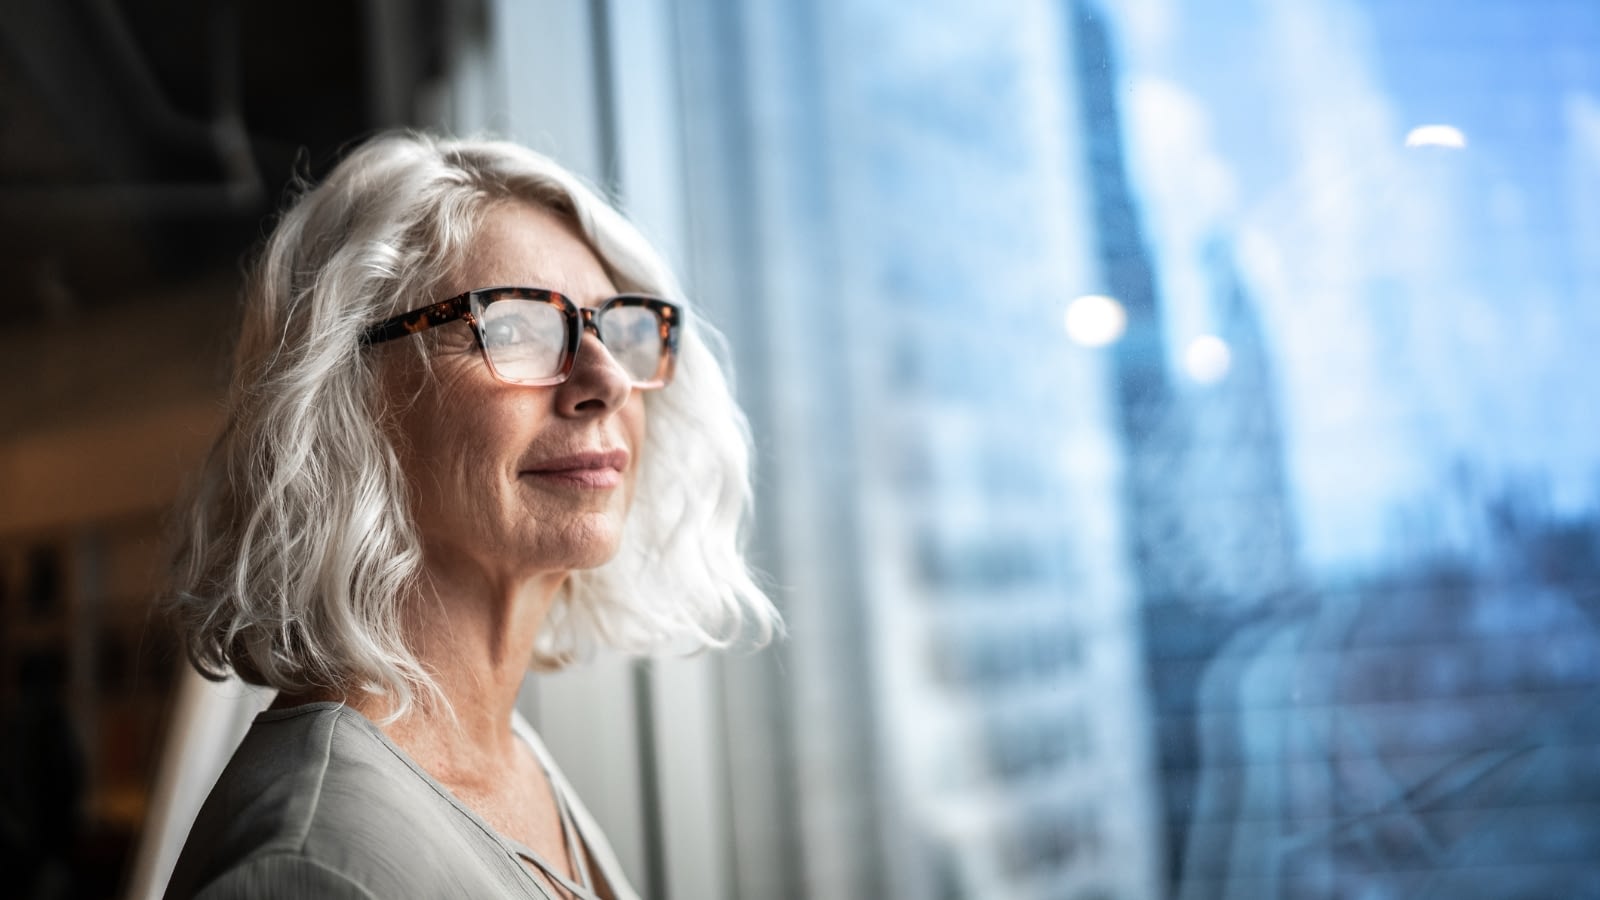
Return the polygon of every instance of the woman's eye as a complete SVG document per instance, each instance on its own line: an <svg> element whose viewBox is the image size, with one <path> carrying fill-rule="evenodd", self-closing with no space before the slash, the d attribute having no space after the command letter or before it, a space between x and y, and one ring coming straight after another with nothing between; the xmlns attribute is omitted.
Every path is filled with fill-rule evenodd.
<svg viewBox="0 0 1600 900"><path fill-rule="evenodd" d="M509 343L515 339L515 330L509 323L502 321L498 321L487 324L484 330L484 337L487 342L493 345Z"/></svg>
<svg viewBox="0 0 1600 900"><path fill-rule="evenodd" d="M543 352L548 348L559 347L563 339L563 325L561 311L543 304L507 301L496 305L485 318L482 327L482 336L485 346L491 349L515 349L528 352Z"/></svg>
<svg viewBox="0 0 1600 900"><path fill-rule="evenodd" d="M484 340L492 346L506 346L529 341L533 336L529 324L520 317L512 316L504 316L487 323L484 329Z"/></svg>

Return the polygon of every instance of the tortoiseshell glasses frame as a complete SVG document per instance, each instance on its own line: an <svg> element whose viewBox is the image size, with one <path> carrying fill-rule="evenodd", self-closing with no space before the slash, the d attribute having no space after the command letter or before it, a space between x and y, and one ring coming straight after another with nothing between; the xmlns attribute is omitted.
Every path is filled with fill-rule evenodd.
<svg viewBox="0 0 1600 900"><path fill-rule="evenodd" d="M379 344L459 320L467 322L489 369L501 382L529 386L548 386L564 382L572 372L584 330L592 331L629 375L636 389L657 389L671 382L683 312L679 305L654 296L626 293L608 299L596 307L580 307L561 293L541 288L507 286L476 289L393 317L370 326L362 335L363 344ZM528 312L546 307L560 314L560 335L550 334L553 319L542 315L536 323L526 317L510 320L496 312L512 309ZM508 321L529 331L527 335L504 338L486 332ZM630 319L617 329L607 329L607 322ZM640 311L651 313L654 322L641 318ZM514 306L508 301L522 301L535 306Z"/></svg>

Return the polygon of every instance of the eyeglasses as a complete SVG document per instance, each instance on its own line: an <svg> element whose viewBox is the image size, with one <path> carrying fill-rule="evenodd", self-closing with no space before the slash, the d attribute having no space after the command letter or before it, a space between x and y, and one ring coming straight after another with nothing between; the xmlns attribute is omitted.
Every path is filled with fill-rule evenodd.
<svg viewBox="0 0 1600 900"><path fill-rule="evenodd" d="M597 307L581 308L564 295L542 288L494 287L473 290L370 326L361 338L365 344L381 343L461 319L468 323L492 373L503 382L536 387L564 382L571 374L584 330L592 330L639 390L664 387L672 378L682 313L680 306L654 296L626 294L610 298Z"/></svg>

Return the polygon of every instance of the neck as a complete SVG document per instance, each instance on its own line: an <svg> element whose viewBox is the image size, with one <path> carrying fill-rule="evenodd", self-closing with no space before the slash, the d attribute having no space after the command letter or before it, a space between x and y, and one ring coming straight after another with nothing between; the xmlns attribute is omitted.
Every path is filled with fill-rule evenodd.
<svg viewBox="0 0 1600 900"><path fill-rule="evenodd" d="M492 769L495 760L517 752L511 719L536 638L567 575L563 572L497 582L433 571L422 590L409 602L408 642L417 659L434 678L449 708L421 696L405 714L380 727L394 740L426 765L467 773ZM393 703L380 695L347 696L346 702L375 722L383 722L393 711Z"/></svg>

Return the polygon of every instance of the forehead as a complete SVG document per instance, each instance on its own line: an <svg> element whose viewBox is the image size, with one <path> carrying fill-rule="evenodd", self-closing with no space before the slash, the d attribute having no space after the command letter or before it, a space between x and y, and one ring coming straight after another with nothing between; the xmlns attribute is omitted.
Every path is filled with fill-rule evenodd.
<svg viewBox="0 0 1600 900"><path fill-rule="evenodd" d="M618 293L600 261L569 221L545 208L518 202L506 202L490 208L453 275L447 296L483 287L506 286L541 287L559 292L584 305Z"/></svg>

